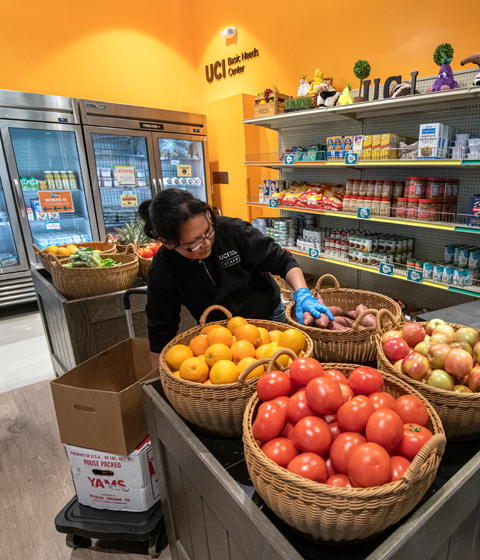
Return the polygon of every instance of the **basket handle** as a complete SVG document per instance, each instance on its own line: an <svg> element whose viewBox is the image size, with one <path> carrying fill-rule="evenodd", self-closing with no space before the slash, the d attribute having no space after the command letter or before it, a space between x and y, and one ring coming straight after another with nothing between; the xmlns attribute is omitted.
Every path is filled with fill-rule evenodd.
<svg viewBox="0 0 480 560"><path fill-rule="evenodd" d="M337 279L333 275L329 274L324 274L326 275L321 276L317 282L316 286L315 287L316 290L320 290L322 282L326 279L329 278L333 279L334 281L335 288L340 288L340 285Z"/></svg>
<svg viewBox="0 0 480 560"><path fill-rule="evenodd" d="M115 239L113 237L111 233L108 233L105 238L104 244L105 243L109 243L113 244L115 243Z"/></svg>
<svg viewBox="0 0 480 560"><path fill-rule="evenodd" d="M275 360L280 356L285 354L293 359L297 359L297 355L291 350L286 348L281 348L274 353L271 358L263 358L254 362L249 366L240 374L239 379L239 388L242 387L247 376L255 369L259 366L268 364L266 369L266 373L270 373L274 367L279 371L284 371L284 368Z"/></svg>
<svg viewBox="0 0 480 560"><path fill-rule="evenodd" d="M48 258L51 262L51 263L59 266L63 266L62 265L59 259L54 255L50 253L46 256L48 256Z"/></svg>
<svg viewBox="0 0 480 560"><path fill-rule="evenodd" d="M36 244L33 244L32 246L36 254L40 255L41 254L41 250L39 248Z"/></svg>
<svg viewBox="0 0 480 560"><path fill-rule="evenodd" d="M297 355L291 350L287 348L281 348L274 353L270 360L271 360L266 370L267 373L271 372L273 367L274 362L276 363L277 358L280 356L285 354L289 356L293 360L297 358Z"/></svg>
<svg viewBox="0 0 480 560"><path fill-rule="evenodd" d="M423 465L435 449L441 460L445 449L446 437L442 434L434 434L425 444L417 454L413 460L410 466L402 477L407 483L414 484L419 478L421 469Z"/></svg>
<svg viewBox="0 0 480 560"><path fill-rule="evenodd" d="M225 314L228 319L232 319L232 314L224 307L220 305L212 305L205 310L200 319L200 325L205 326L208 315L213 311L216 310L222 311Z"/></svg>
<svg viewBox="0 0 480 560"><path fill-rule="evenodd" d="M377 312L376 333L380 334L383 328L382 319L385 315L386 316L391 320L392 324L394 327L398 327L398 323L393 315L388 309L384 308Z"/></svg>
<svg viewBox="0 0 480 560"><path fill-rule="evenodd" d="M125 251L125 254L133 253L131 254L135 255L136 253L136 251L134 245L135 244L129 243Z"/></svg>
<svg viewBox="0 0 480 560"><path fill-rule="evenodd" d="M365 316L371 314L377 316L379 310L375 309L368 309L364 311L356 318L356 319L354 324L352 328L354 330L358 330L359 326L360 326L361 322Z"/></svg>

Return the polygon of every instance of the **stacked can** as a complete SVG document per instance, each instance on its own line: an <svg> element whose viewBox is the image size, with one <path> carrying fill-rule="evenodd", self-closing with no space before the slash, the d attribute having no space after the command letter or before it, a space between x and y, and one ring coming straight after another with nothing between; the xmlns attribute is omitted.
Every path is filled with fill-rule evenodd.
<svg viewBox="0 0 480 560"><path fill-rule="evenodd" d="M444 262L432 263L432 280L446 284L453 285L457 287L466 287L476 285L480 277L480 248L472 246L457 244L451 244L444 247Z"/></svg>
<svg viewBox="0 0 480 560"><path fill-rule="evenodd" d="M373 232L360 231L360 233L356 233L350 237L349 250L349 261L367 266L371 266L378 267L381 263L406 264L408 259L413 257L414 239L405 237L387 234L380 234Z"/></svg>
<svg viewBox="0 0 480 560"><path fill-rule="evenodd" d="M325 251L325 245L326 231L329 228L323 228L321 227L317 228L310 226L308 226L303 229L303 234L298 234L296 242L297 250L304 253L308 254L310 249L317 249L322 255Z"/></svg>

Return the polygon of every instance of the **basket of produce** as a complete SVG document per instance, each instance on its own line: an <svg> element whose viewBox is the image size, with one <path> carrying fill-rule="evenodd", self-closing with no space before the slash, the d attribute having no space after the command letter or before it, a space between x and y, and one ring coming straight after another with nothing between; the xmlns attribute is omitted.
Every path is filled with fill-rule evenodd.
<svg viewBox="0 0 480 560"><path fill-rule="evenodd" d="M288 283L283 279L279 276L274 275L273 277L279 286L281 292L284 299L290 300L291 294L291 289ZM313 290L314 286L315 280L314 274L304 273L305 280L308 288Z"/></svg>
<svg viewBox="0 0 480 560"><path fill-rule="evenodd" d="M144 234L144 221L138 218L135 221L131 220L130 224L125 224L125 228L114 228L118 235L118 238L116 243L117 251L121 253L126 251L129 244L135 244L136 241L141 249L142 248L146 247L152 240Z"/></svg>
<svg viewBox="0 0 480 560"><path fill-rule="evenodd" d="M265 371L264 362L256 363L261 359L270 360L278 350L287 349L297 355L303 352L307 356L312 355L313 345L308 335L297 329L292 329L288 325L271 321L233 317L227 309L216 305L208 308L201 317L199 325L174 338L162 351L159 362L160 375L166 396L178 414L205 432L222 437L241 436L244 409L255 390L258 378ZM207 316L215 309L221 310L227 316L227 320L206 324ZM275 359L281 366L288 367L289 356L283 355ZM239 385L238 380L241 373L247 378ZM247 375L244 371L256 364Z"/></svg>
<svg viewBox="0 0 480 560"><path fill-rule="evenodd" d="M245 410L243 429L245 460L256 491L274 513L297 531L311 538L333 542L363 540L381 532L399 521L418 504L434 480L446 443L441 422L433 407L409 385L394 377L371 368L348 364L330 363L322 364L312 359L297 359L291 364L289 377L279 372L269 373L259 380L256 392ZM293 383L306 385L292 394Z"/></svg>
<svg viewBox="0 0 480 560"><path fill-rule="evenodd" d="M386 311L381 311L377 318L377 362L380 370L396 376L417 390L435 409L443 424L448 439L474 439L480 436L480 330L434 319L429 322L416 323L396 320ZM383 325L384 318L388 317L388 323Z"/></svg>
<svg viewBox="0 0 480 560"><path fill-rule="evenodd" d="M116 252L115 242L110 233L106 237L104 242L85 242L73 244L61 245L52 245L42 250L37 247L37 245L33 244L33 249L38 256L44 268L51 274L50 263L48 255L51 254L57 257L60 262L64 263L68 261L68 257L73 254L74 251L81 247L90 247L103 255L114 253Z"/></svg>
<svg viewBox="0 0 480 560"><path fill-rule="evenodd" d="M136 253L139 263L139 273L146 283L148 282L148 273L153 257L161 246L161 244L151 243L142 248L141 249L136 241L135 244Z"/></svg>
<svg viewBox="0 0 480 560"><path fill-rule="evenodd" d="M82 247L72 253L67 263L63 263L54 255L49 255L52 277L55 288L67 299L76 299L95 296L108 293L126 290L131 286L138 273L138 262L133 245L124 253L112 253L103 258L101 254L88 247Z"/></svg>
<svg viewBox="0 0 480 560"><path fill-rule="evenodd" d="M388 309L398 321L401 316L401 310L398 304L390 298L381 294L361 290L341 288L336 278L329 274L325 274L319 279L312 293L320 302L328 306L334 317L334 321L330 321L327 315L322 314L320 318L316 319L308 313L304 314L303 319L304 325L300 325L296 320L294 300L287 306L286 317L290 325L300 328L310 336L314 344L314 357L321 361L354 362L365 362L375 359L376 353L375 339L376 327L375 313L381 309ZM323 281L328 278L333 279L335 288L321 289Z"/></svg>

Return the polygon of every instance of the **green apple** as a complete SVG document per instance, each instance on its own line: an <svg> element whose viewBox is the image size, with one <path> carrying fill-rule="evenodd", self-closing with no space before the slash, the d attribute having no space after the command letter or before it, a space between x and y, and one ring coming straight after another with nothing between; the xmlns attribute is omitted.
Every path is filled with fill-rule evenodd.
<svg viewBox="0 0 480 560"><path fill-rule="evenodd" d="M428 324L426 328L427 335L431 336L432 333L435 328L440 325L444 325L446 324L444 320L438 319L432 319Z"/></svg>
<svg viewBox="0 0 480 560"><path fill-rule="evenodd" d="M454 338L455 342L466 342L472 347L476 345L480 340L480 336L476 330L472 328L466 327L462 327L455 333Z"/></svg>
<svg viewBox="0 0 480 560"><path fill-rule="evenodd" d="M435 388L451 391L454 389L454 384L453 380L449 374L443 370L439 369L435 369L429 376L427 380L427 384L432 387L437 387Z"/></svg>
<svg viewBox="0 0 480 560"><path fill-rule="evenodd" d="M448 339L445 343L450 344L456 341L455 338L455 331L451 326L447 325L439 325L433 330L432 335L434 338L437 333L443 333L447 335Z"/></svg>
<svg viewBox="0 0 480 560"><path fill-rule="evenodd" d="M423 341L419 342L414 348L415 351L427 357L428 349L431 343L428 341Z"/></svg>

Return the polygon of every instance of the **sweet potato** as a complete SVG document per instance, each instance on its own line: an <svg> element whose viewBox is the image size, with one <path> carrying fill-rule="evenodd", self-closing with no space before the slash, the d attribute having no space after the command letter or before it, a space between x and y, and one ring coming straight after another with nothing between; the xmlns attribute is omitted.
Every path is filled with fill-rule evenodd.
<svg viewBox="0 0 480 560"><path fill-rule="evenodd" d="M337 322L333 321L330 324L330 330L335 331L341 331L348 330L349 328Z"/></svg>
<svg viewBox="0 0 480 560"><path fill-rule="evenodd" d="M361 304L359 304L356 308L356 317L358 317L362 312L367 310L368 309L365 305Z"/></svg>
<svg viewBox="0 0 480 560"><path fill-rule="evenodd" d="M344 317L344 319L346 323L347 326L351 328L354 325L355 321L350 318L346 317Z"/></svg>
<svg viewBox="0 0 480 560"><path fill-rule="evenodd" d="M304 312L302 316L304 326L314 326L315 324L315 318L312 314L308 312Z"/></svg>
<svg viewBox="0 0 480 560"><path fill-rule="evenodd" d="M348 327L349 325L347 323L345 318L344 317L340 317L336 316L338 317L334 317L334 322L342 325Z"/></svg>
<svg viewBox="0 0 480 560"><path fill-rule="evenodd" d="M318 328L327 329L328 329L330 321L329 317L325 314L321 314L321 316L320 317L315 319L315 324Z"/></svg>
<svg viewBox="0 0 480 560"><path fill-rule="evenodd" d="M376 319L374 315L370 314L368 314L362 319L361 324L363 326L368 328L375 327L376 325Z"/></svg>
<svg viewBox="0 0 480 560"><path fill-rule="evenodd" d="M329 307L328 307L334 317L343 317L343 312L341 308L336 306L331 306Z"/></svg>
<svg viewBox="0 0 480 560"><path fill-rule="evenodd" d="M345 316L355 321L357 317L357 315L356 311L348 311Z"/></svg>
<svg viewBox="0 0 480 560"><path fill-rule="evenodd" d="M317 293L316 298L318 302L324 305L325 305L324 301L320 294Z"/></svg>

